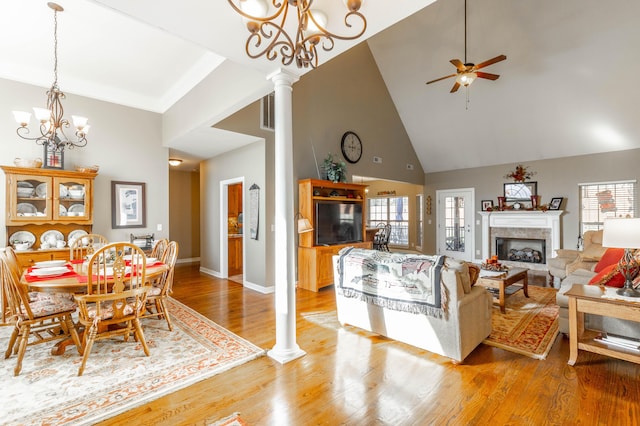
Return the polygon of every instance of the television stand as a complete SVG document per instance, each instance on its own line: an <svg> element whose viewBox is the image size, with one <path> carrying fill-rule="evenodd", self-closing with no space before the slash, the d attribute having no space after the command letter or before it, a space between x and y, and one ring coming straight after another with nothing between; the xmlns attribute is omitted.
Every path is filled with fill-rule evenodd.
<svg viewBox="0 0 640 426"><path fill-rule="evenodd" d="M339 203L359 204L363 206L362 210L364 215L366 204L366 191L367 185L348 183L335 183L326 180L310 179L299 180L298 212L310 222L315 231L298 234L299 241L298 254L298 288L317 292L320 288L328 286L334 283L332 256L338 253L343 247L372 248L372 242L368 241L330 245L315 245L318 221L323 219L316 217L316 204L332 202ZM361 235L365 239L366 231L365 226L367 217L363 215Z"/></svg>

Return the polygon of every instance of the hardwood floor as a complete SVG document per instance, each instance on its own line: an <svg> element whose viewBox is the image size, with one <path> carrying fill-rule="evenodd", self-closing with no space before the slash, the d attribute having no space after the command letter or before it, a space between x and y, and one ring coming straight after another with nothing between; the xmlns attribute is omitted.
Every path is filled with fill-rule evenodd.
<svg viewBox="0 0 640 426"><path fill-rule="evenodd" d="M481 344L461 365L454 365L446 358L351 327L341 328L336 319L333 286L315 293L304 290L297 290L297 342L307 355L284 366L265 356L105 421L104 425L206 425L205 419L216 420L237 411L251 425L508 425L640 425L640 366L594 354L581 352L575 367L567 366L569 342L560 335L546 360L537 360ZM217 323L265 349L271 349L275 342L273 295L262 295L233 282L216 279L198 272L198 265L179 265L176 270L173 296Z"/></svg>

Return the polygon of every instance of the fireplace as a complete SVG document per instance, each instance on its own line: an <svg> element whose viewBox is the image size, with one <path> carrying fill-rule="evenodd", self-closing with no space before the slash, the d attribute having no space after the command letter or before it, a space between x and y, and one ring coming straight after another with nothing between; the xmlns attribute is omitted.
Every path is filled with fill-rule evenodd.
<svg viewBox="0 0 640 426"><path fill-rule="evenodd" d="M496 252L498 260L529 263L542 264L546 264L546 243L545 239L515 238L496 237L495 242Z"/></svg>
<svg viewBox="0 0 640 426"><path fill-rule="evenodd" d="M523 267L534 270L547 270L546 261L556 255L556 250L560 248L560 218L564 211L545 211L509 210L507 211L478 212L482 218L482 258L486 259L493 255L499 255L496 242L497 238L509 239L526 240L527 244L523 246L511 247L508 251L512 249L524 251L525 248L541 252L541 261L538 263L519 260L515 261L501 260L511 266ZM545 245L531 246L531 240L543 240ZM537 255L531 252L531 257L535 256L537 261ZM524 257L528 255L523 252Z"/></svg>

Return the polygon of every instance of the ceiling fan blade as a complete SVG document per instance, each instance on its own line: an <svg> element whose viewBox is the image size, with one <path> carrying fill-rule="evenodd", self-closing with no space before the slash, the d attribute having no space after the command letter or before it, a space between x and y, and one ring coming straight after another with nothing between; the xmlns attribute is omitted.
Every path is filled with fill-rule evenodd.
<svg viewBox="0 0 640 426"><path fill-rule="evenodd" d="M478 72L476 73L478 78L482 78L492 80L496 80L501 76L499 75L490 73L482 72Z"/></svg>
<svg viewBox="0 0 640 426"><path fill-rule="evenodd" d="M477 70L493 64L507 59L508 58L504 55L500 55L496 57L488 60L479 64L474 66L474 70Z"/></svg>
<svg viewBox="0 0 640 426"><path fill-rule="evenodd" d="M458 59L453 59L449 61L458 69L458 70L463 72L466 71L466 68L464 64Z"/></svg>
<svg viewBox="0 0 640 426"><path fill-rule="evenodd" d="M450 89L450 93L453 93L457 91L460 86L460 85L457 81L453 86L451 90Z"/></svg>
<svg viewBox="0 0 640 426"><path fill-rule="evenodd" d="M458 74L452 74L447 76L446 76L430 81L429 81L425 84L430 84L439 81L456 76Z"/></svg>

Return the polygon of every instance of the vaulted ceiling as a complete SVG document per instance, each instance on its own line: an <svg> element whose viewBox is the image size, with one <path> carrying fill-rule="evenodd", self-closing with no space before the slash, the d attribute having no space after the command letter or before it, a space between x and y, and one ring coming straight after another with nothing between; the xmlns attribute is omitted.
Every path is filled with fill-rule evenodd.
<svg viewBox="0 0 640 426"><path fill-rule="evenodd" d="M635 148L640 147L640 132L635 105L637 89L634 83L640 28L635 21L640 12L638 0L541 0L528 2L507 0L468 0L468 61L477 63L504 53L508 59L485 70L502 76L496 81L478 80L468 89L449 94L453 78L426 86L424 82L455 72L449 60L455 58L464 61L464 0L397 0L391 1L367 0L361 10L368 20L367 41L422 165L427 172ZM211 100L219 103L219 116L229 115L270 91L265 77L279 67L279 62L249 59L243 51L247 33L241 20L224 0L58 0L65 9L59 16L59 82L63 91L147 110L163 113L205 78L231 78L220 71L226 61L247 70L242 79L256 79L239 98L245 103L231 102L222 95ZM4 3L0 19L0 77L48 87L52 80L52 12L43 0L23 0ZM242 137L225 135L214 151L204 150L200 140L213 137L210 129L188 129L188 141L168 141L169 146L195 161L241 145ZM330 16L342 16L342 0L314 0ZM321 53L321 63L363 40L352 42L337 42L333 52Z"/></svg>

